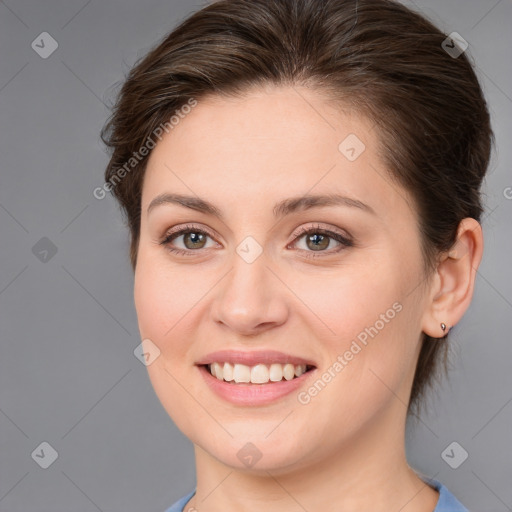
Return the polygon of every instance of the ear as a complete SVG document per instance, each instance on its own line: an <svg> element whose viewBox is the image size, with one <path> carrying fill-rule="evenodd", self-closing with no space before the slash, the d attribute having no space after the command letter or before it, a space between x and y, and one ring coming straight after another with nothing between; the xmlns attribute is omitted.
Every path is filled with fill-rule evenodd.
<svg viewBox="0 0 512 512"><path fill-rule="evenodd" d="M458 323L469 306L472 299L477 270L482 258L483 248L483 239L482 228L478 221L472 218L465 218L459 224L456 241L451 249L442 255L432 280L428 306L423 316L422 329L427 335L437 338L442 338L447 334L450 328ZM443 331L441 324L446 324L446 330Z"/></svg>

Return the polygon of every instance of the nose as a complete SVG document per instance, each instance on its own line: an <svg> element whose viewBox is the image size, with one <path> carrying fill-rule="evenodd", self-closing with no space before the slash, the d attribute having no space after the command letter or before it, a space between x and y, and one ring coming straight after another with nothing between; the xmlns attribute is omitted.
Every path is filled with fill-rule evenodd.
<svg viewBox="0 0 512 512"><path fill-rule="evenodd" d="M287 288L278 277L276 271L270 268L268 260L263 252L255 261L249 262L244 260L238 253L234 252L232 260L232 268L216 288L217 292L211 310L214 322L222 324L238 334L247 336L256 335L284 323L288 315Z"/></svg>

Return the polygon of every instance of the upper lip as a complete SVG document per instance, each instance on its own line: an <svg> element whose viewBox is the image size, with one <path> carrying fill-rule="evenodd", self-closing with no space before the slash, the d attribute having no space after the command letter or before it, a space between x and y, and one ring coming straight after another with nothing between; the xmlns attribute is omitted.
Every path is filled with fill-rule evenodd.
<svg viewBox="0 0 512 512"><path fill-rule="evenodd" d="M220 363L227 362L231 364L243 364L249 366L253 366L259 364L264 364L269 365L273 363L315 366L315 363L310 360L273 350L244 351L240 350L220 350L208 354L195 363L198 365L207 365L215 362Z"/></svg>

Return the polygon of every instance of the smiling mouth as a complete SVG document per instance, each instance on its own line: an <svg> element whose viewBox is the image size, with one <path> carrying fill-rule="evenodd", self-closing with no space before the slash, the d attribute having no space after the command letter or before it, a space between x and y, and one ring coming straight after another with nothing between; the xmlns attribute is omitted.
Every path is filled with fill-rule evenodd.
<svg viewBox="0 0 512 512"><path fill-rule="evenodd" d="M250 383L248 384L266 384L275 382L288 381L295 379L315 368L314 366L306 365L302 364L296 365L289 363L285 364L275 363L269 365L263 364L258 364L253 366L249 366L237 363L233 364L226 362L215 362L210 364L202 365L211 375L219 380L234 384Z"/></svg>

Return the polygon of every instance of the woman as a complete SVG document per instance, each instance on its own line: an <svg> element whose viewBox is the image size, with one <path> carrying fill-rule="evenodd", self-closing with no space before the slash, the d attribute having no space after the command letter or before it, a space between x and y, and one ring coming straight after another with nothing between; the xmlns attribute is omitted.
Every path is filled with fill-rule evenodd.
<svg viewBox="0 0 512 512"><path fill-rule="evenodd" d="M113 153L106 172L106 190L111 190L123 208L131 234L131 260L135 275L134 298L149 376L162 405L195 447L197 485L168 511L299 510L436 512L467 510L441 483L418 473L407 464L404 439L407 415L415 414L446 353L449 330L459 322L470 303L483 248L479 189L487 168L493 139L485 98L460 42L443 34L427 20L398 3L382 0L219 0L188 17L130 71L102 137Z"/></svg>

